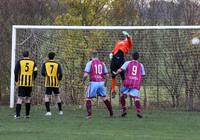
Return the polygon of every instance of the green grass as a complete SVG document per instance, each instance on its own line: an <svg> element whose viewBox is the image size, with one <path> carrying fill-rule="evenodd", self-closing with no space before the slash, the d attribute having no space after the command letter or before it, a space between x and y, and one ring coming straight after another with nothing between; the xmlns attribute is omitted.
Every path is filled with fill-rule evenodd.
<svg viewBox="0 0 200 140"><path fill-rule="evenodd" d="M124 118L119 117L120 113L117 108L115 111L115 118L109 118L106 110L102 109L95 109L93 113L93 118L89 120L85 119L86 110L80 109L69 109L65 106L64 112L64 116L59 116L55 108L52 109L53 116L51 118L43 116L45 112L44 108L41 108L34 106L31 113L31 118L29 119L22 118L18 120L13 119L14 111L6 107L0 107L0 140L200 140L200 112L175 112L153 111L148 111L144 112L144 119L138 119L135 114L134 110L128 110L128 116Z"/></svg>

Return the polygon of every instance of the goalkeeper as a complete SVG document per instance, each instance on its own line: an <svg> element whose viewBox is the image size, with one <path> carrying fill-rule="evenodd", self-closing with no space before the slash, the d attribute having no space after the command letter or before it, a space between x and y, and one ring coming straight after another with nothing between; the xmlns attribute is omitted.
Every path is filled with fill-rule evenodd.
<svg viewBox="0 0 200 140"><path fill-rule="evenodd" d="M112 85L111 90L112 98L115 98L116 93L115 89L116 83L116 75L112 72L115 72L123 65L125 61L124 56L128 54L129 50L133 47L133 43L132 38L129 34L128 32L124 31L122 31L121 35L120 33L120 38L116 43L114 48L110 54L111 63L110 67L112 76ZM125 73L123 72L120 73L120 75L123 82L125 78Z"/></svg>

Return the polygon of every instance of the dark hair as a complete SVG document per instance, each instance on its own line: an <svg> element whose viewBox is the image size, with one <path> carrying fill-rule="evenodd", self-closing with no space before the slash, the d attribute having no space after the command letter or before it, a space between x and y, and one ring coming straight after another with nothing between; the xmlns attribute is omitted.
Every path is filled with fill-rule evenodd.
<svg viewBox="0 0 200 140"><path fill-rule="evenodd" d="M139 58L139 53L136 51L132 53L132 57L134 60L138 60Z"/></svg>
<svg viewBox="0 0 200 140"><path fill-rule="evenodd" d="M126 37L122 32L120 33L119 34L119 40L125 40L126 38Z"/></svg>
<svg viewBox="0 0 200 140"><path fill-rule="evenodd" d="M23 52L23 57L28 57L29 55L29 50L28 52L27 50Z"/></svg>
<svg viewBox="0 0 200 140"><path fill-rule="evenodd" d="M92 58L94 58L98 57L98 53L95 49L92 53Z"/></svg>
<svg viewBox="0 0 200 140"><path fill-rule="evenodd" d="M55 53L53 52L49 52L48 57L50 60L54 59L55 55Z"/></svg>

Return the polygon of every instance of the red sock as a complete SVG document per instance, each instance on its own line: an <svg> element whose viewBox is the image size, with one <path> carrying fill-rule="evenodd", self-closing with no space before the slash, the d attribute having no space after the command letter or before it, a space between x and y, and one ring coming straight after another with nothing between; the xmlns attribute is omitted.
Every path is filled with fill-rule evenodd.
<svg viewBox="0 0 200 140"><path fill-rule="evenodd" d="M114 115L113 114L112 106L109 100L107 98L104 102L106 106L110 113L110 116Z"/></svg>
<svg viewBox="0 0 200 140"><path fill-rule="evenodd" d="M122 111L125 112L126 110L126 104L125 95L121 95L120 99L121 107Z"/></svg>
<svg viewBox="0 0 200 140"><path fill-rule="evenodd" d="M141 107L140 100L136 99L134 99L135 107L137 112L140 113L141 111Z"/></svg>
<svg viewBox="0 0 200 140"><path fill-rule="evenodd" d="M86 103L86 105L88 116L91 116L92 114L92 104L91 100L87 100Z"/></svg>
<svg viewBox="0 0 200 140"><path fill-rule="evenodd" d="M112 87L111 92L115 92L116 80L116 78L112 78Z"/></svg>

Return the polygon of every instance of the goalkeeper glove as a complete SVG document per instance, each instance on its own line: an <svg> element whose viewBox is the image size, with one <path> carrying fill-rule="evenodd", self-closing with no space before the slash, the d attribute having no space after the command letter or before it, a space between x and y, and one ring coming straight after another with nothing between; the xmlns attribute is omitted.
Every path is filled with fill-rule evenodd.
<svg viewBox="0 0 200 140"><path fill-rule="evenodd" d="M129 37L130 36L128 32L126 31L122 31L123 35L126 35L124 36Z"/></svg>
<svg viewBox="0 0 200 140"><path fill-rule="evenodd" d="M117 75L117 72L113 71L111 72L115 75Z"/></svg>
<svg viewBox="0 0 200 140"><path fill-rule="evenodd" d="M113 54L111 52L109 55L110 60L112 60L113 56Z"/></svg>

